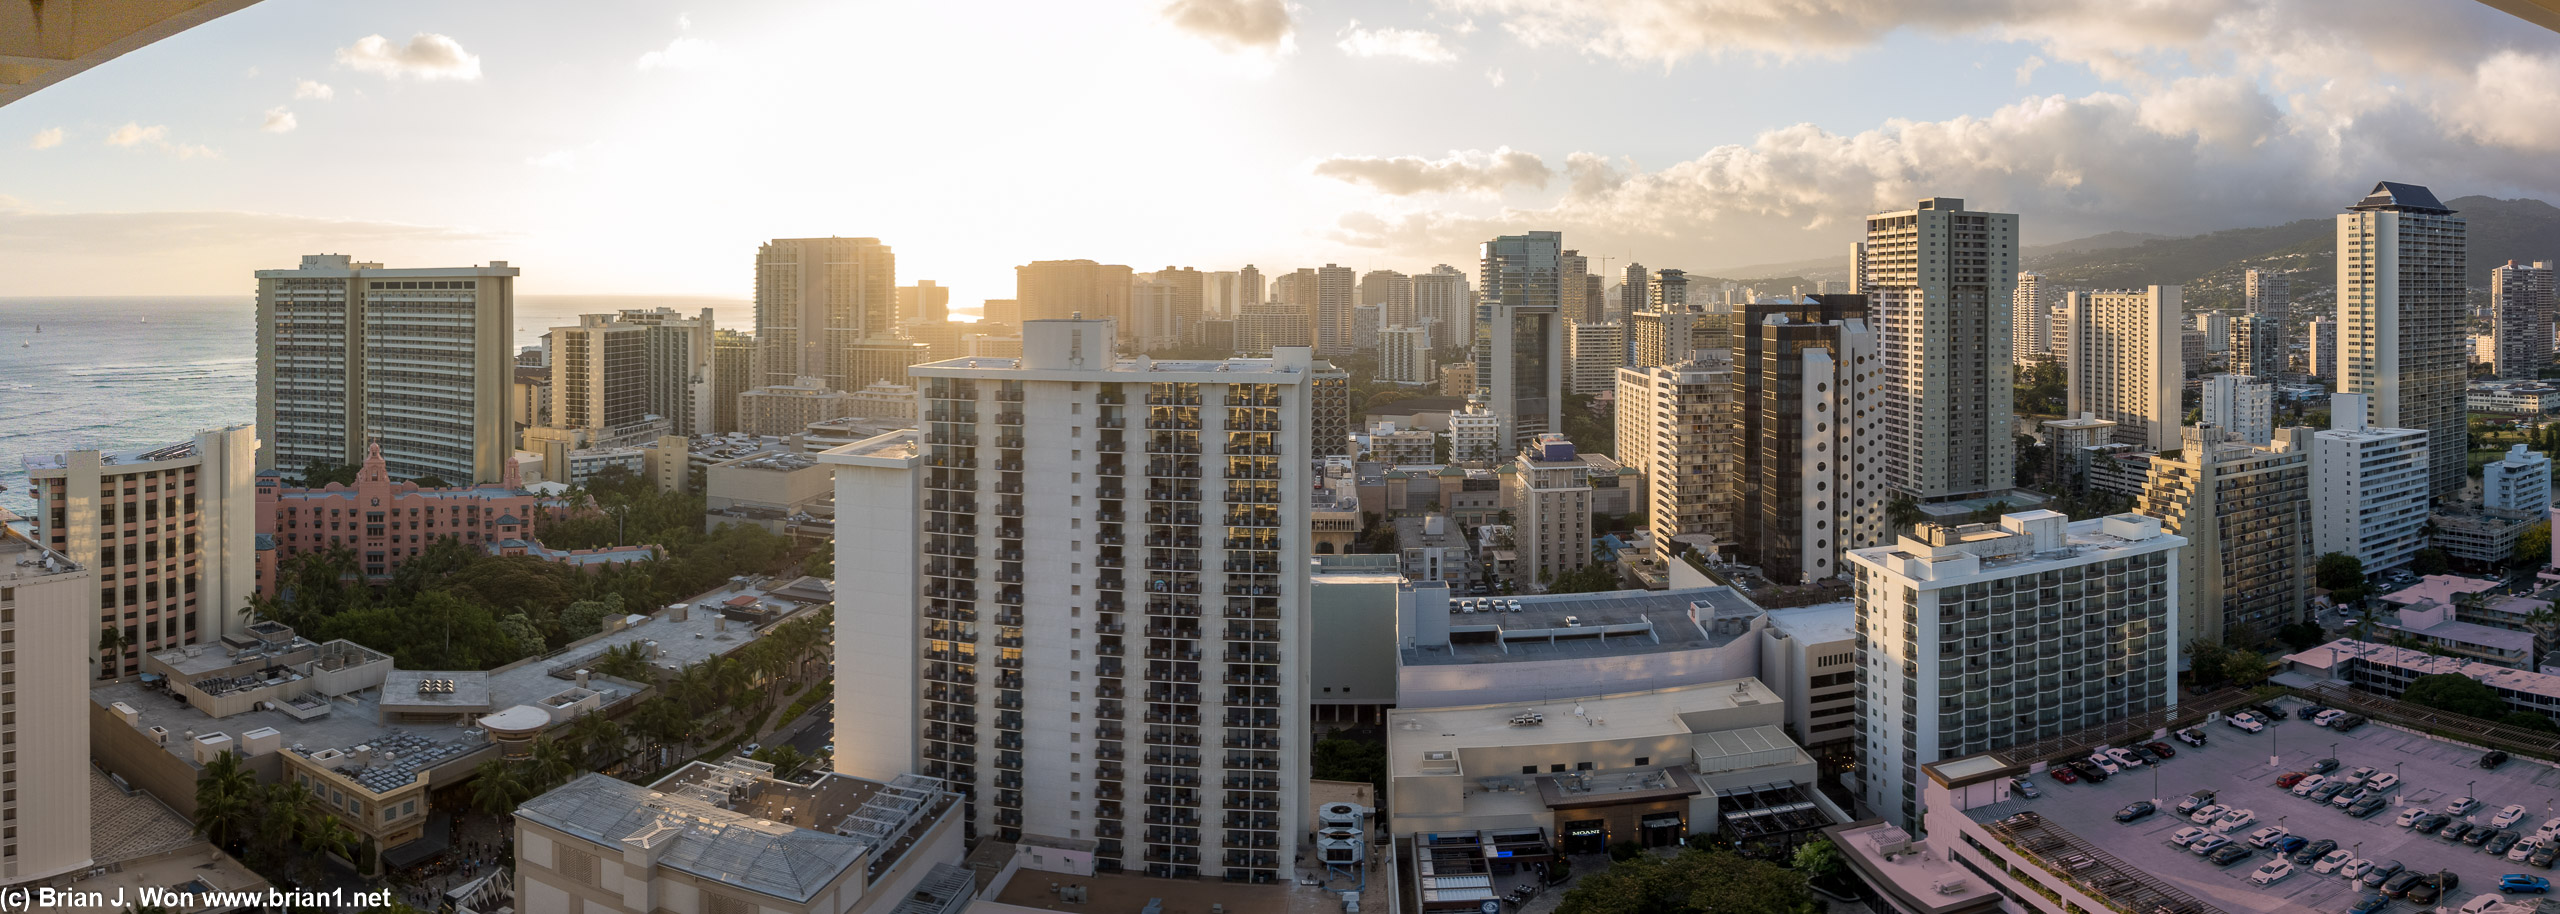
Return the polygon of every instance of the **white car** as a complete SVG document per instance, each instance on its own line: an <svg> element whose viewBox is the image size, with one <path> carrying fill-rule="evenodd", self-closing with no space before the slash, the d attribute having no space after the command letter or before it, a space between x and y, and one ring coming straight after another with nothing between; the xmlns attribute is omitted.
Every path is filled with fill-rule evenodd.
<svg viewBox="0 0 2560 914"><path fill-rule="evenodd" d="M2267 725L2250 714L2244 713L2225 718L2226 722L2233 727L2251 733L2262 732Z"/></svg>
<svg viewBox="0 0 2560 914"><path fill-rule="evenodd" d="M2489 823L2492 828L2505 828L2514 824L2522 818L2526 813L2525 807L2512 804L2501 809L2491 818Z"/></svg>
<svg viewBox="0 0 2560 914"><path fill-rule="evenodd" d="M2400 777L2396 774L2386 772L2375 775L2364 787L2368 790L2375 793L2387 791L2396 787L2401 781Z"/></svg>
<svg viewBox="0 0 2560 914"><path fill-rule="evenodd" d="M2556 835L2560 835L2560 818L2555 818L2544 821L2536 830L2535 837L2539 839L2550 840Z"/></svg>
<svg viewBox="0 0 2560 914"><path fill-rule="evenodd" d="M2505 899L2498 892L2489 892L2477 896L2457 910L2462 914L2482 914L2503 903Z"/></svg>
<svg viewBox="0 0 2560 914"><path fill-rule="evenodd" d="M2229 805L2212 804L2198 810L2190 815L2190 821L2199 825L2210 825L2232 809Z"/></svg>
<svg viewBox="0 0 2560 914"><path fill-rule="evenodd" d="M2289 835L2289 831L2281 826L2270 825L2259 829L2249 834L2246 839L2250 845L2257 848L2266 848Z"/></svg>
<svg viewBox="0 0 2560 914"><path fill-rule="evenodd" d="M2373 870L2375 866L2374 862L2368 859L2359 858L2349 862L2339 870L2339 875L2343 878L2350 881L2358 880Z"/></svg>
<svg viewBox="0 0 2560 914"><path fill-rule="evenodd" d="M2123 748L2110 748L2104 750L2104 754L2126 768L2140 767L2143 763L2140 758Z"/></svg>
<svg viewBox="0 0 2560 914"><path fill-rule="evenodd" d="M2326 875L2336 872L2354 859L2352 852L2346 849L2337 849L2320 858L2312 867L2315 874Z"/></svg>
<svg viewBox="0 0 2560 914"><path fill-rule="evenodd" d="M2515 844L2506 855L2506 859L2512 862L2524 861L2530 856L2531 852L2541 846L2542 839L2528 836Z"/></svg>
<svg viewBox="0 0 2560 914"><path fill-rule="evenodd" d="M2307 797L2322 785L2327 783L2330 779L2323 775L2314 774L2305 777L2296 783L2292 790L2293 795L2300 797Z"/></svg>
<svg viewBox="0 0 2560 914"><path fill-rule="evenodd" d="M2419 819L2429 814L2430 810L2424 807L2413 806L2403 810L2395 820L2395 825L2401 827L2409 827ZM2560 819L2555 819L2554 822L2560 822Z"/></svg>
<svg viewBox="0 0 2560 914"><path fill-rule="evenodd" d="M2480 807L2479 801L2469 795L2457 798L2448 804L2445 812L2449 815L2458 817L2467 815Z"/></svg>
<svg viewBox="0 0 2560 914"><path fill-rule="evenodd" d="M2248 826L2258 820L2253 810L2247 809L2236 809L2227 813L2210 827L2214 832L2226 835Z"/></svg>
<svg viewBox="0 0 2560 914"><path fill-rule="evenodd" d="M2121 773L2122 767L2113 760L2100 752L2089 757L2086 761L2111 775Z"/></svg>
<svg viewBox="0 0 2560 914"><path fill-rule="evenodd" d="M2291 875L2295 868L2290 861L2279 858L2263 865L2249 876L2253 883L2264 886L2280 881Z"/></svg>
<svg viewBox="0 0 2560 914"><path fill-rule="evenodd" d="M2211 834L2209 830L2201 826L2190 826L2179 829L2171 835L2169 840L2174 846L2187 847L2197 840Z"/></svg>
<svg viewBox="0 0 2560 914"><path fill-rule="evenodd" d="M2347 712L2335 709L2319 712L2312 718L2312 722L2320 726L2326 727L2339 718L2346 716Z"/></svg>

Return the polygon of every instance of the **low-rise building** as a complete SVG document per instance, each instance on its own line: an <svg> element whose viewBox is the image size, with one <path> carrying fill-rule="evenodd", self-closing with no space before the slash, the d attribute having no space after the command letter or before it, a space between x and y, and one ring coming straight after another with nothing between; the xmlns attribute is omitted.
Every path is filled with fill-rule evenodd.
<svg viewBox="0 0 2560 914"><path fill-rule="evenodd" d="M788 447L778 447L715 464L705 474L705 530L727 523L751 523L775 534L823 540L832 535L834 512L833 472L812 454L792 452Z"/></svg>
<svg viewBox="0 0 2560 914"><path fill-rule="evenodd" d="M1438 436L1431 431L1415 428L1400 428L1393 422L1381 421L1373 424L1368 432L1368 456L1364 459L1394 466L1432 464L1435 459Z"/></svg>
<svg viewBox="0 0 2560 914"><path fill-rule="evenodd" d="M2560 714L2560 675L2515 668L2468 658L2440 655L2417 649L2352 639L2340 639L2283 657L2284 669L2314 682L2335 681L2388 698L2400 698L2412 681L2423 676L2447 674L2466 676L2486 684L2505 704L2509 711L2525 711L2546 716Z"/></svg>
<svg viewBox="0 0 2560 914"><path fill-rule="evenodd" d="M451 538L474 547L505 540L530 538L537 517L565 517L581 509L569 498L538 495L524 485L513 461L506 463L501 483L424 489L413 482L392 482L378 446L370 447L353 486L335 483L317 489L287 487L275 472L262 473L257 480L257 592L275 594L278 568L296 555L346 548L357 558L359 572L369 582L387 582L400 565L442 539Z"/></svg>
<svg viewBox="0 0 2560 914"><path fill-rule="evenodd" d="M767 385L744 391L738 395L737 412L738 431L752 435L790 435L814 422L856 415L856 394L829 389L822 378L804 377L789 385Z"/></svg>
<svg viewBox="0 0 2560 914"><path fill-rule="evenodd" d="M2540 417L2560 410L2560 387L2533 381L2510 381L2502 382L2474 381L2469 384L2466 393L2466 411L2473 413L2519 417Z"/></svg>
<svg viewBox="0 0 2560 914"><path fill-rule="evenodd" d="M1574 444L1559 434L1547 433L1524 449L1512 466L1515 471L1506 484L1510 500L1519 507L1515 539L1523 588L1543 591L1549 582L1589 565L1592 557L1592 492L1587 465L1577 456Z"/></svg>
<svg viewBox="0 0 2560 914"><path fill-rule="evenodd" d="M929 882L946 883L964 855L962 817L952 814L959 798L940 781L907 775L884 783L831 772L785 780L765 763L734 758L717 765L696 761L645 787L591 772L524 804L514 812L516 881L521 910L607 912L695 911L710 914L906 914L911 898L928 898L930 914L951 914L966 902L969 892L917 891Z"/></svg>
<svg viewBox="0 0 2560 914"><path fill-rule="evenodd" d="M2511 559L2524 534L2549 519L2547 513L2536 511L2478 509L2458 509L2429 515L2429 521L2435 528L2432 544L2453 558L2486 565L2501 563Z"/></svg>
<svg viewBox="0 0 2560 914"><path fill-rule="evenodd" d="M1450 414L1449 421L1452 450L1451 459L1455 463L1483 465L1499 459L1502 450L1499 437L1500 419L1481 403L1470 403L1464 409Z"/></svg>
<svg viewBox="0 0 2560 914"><path fill-rule="evenodd" d="M2456 607L2437 603L2424 603L2399 609L2370 620L2369 624L2376 631L2394 641L2402 640L2433 652L2519 669L2532 669L2536 661L2536 640L2531 632L2460 621Z"/></svg>

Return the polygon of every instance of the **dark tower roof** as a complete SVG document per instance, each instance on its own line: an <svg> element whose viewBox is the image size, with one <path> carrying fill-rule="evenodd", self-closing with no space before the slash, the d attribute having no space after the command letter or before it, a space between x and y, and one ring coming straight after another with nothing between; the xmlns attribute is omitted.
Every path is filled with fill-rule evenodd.
<svg viewBox="0 0 2560 914"><path fill-rule="evenodd" d="M2349 209L2360 211L2386 211L2449 214L2455 212L2444 206L2428 188L2418 185L2384 181L2377 183L2371 193Z"/></svg>

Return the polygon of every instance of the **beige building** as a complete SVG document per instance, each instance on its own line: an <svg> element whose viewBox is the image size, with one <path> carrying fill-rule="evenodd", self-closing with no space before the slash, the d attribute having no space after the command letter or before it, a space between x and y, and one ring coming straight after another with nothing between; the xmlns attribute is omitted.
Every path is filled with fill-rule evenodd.
<svg viewBox="0 0 2560 914"><path fill-rule="evenodd" d="M2134 510L2160 520L2167 531L2186 539L2179 553L2179 630L2187 640L2223 641L2226 633L2246 626L2264 634L2307 617L2308 584L2313 566L2313 504L2310 489L2311 445L2306 429L2279 429L2272 444L2262 448L2234 439L2217 425L2186 427L2177 456L2152 456L2149 480Z"/></svg>
<svg viewBox="0 0 2560 914"><path fill-rule="evenodd" d="M762 386L739 395L739 432L751 435L788 435L803 429L810 423L852 415L855 408L856 394L828 387L822 378L803 377L796 384Z"/></svg>
<svg viewBox="0 0 2560 914"><path fill-rule="evenodd" d="M1133 333L1131 303L1134 272L1130 266L1080 260L1040 261L1016 267L1017 293L1009 310L1015 312L1007 323L1046 319L1063 319L1079 315L1087 319L1114 319L1120 321L1123 328Z"/></svg>
<svg viewBox="0 0 2560 914"><path fill-rule="evenodd" d="M890 338L898 331L894 252L877 238L826 238L775 239L759 247L756 263L755 330L757 386L794 385L804 378L816 378L830 390L855 390L872 381L855 362L855 345L866 340Z"/></svg>
<svg viewBox="0 0 2560 914"><path fill-rule="evenodd" d="M618 443L673 431L671 423L655 423L649 400L650 367L646 353L648 326L620 321L615 314L580 315L578 325L554 327L549 332L551 355L551 427L582 431L590 442Z"/></svg>
<svg viewBox="0 0 2560 914"><path fill-rule="evenodd" d="M360 464L369 445L379 444L394 480L436 476L457 484L498 482L513 451L513 281L521 271L499 260L482 267L395 269L337 254L305 255L296 269L258 271L257 428L267 443L257 454L258 466L298 475L314 460Z"/></svg>
<svg viewBox="0 0 2560 914"><path fill-rule="evenodd" d="M1646 520L1656 542L1666 552L1679 543L1712 555L1728 554L1739 539L1736 484L1741 472L1738 425L1740 417L1733 367L1729 357L1670 366L1632 367L1620 370L1617 400L1617 460L1642 473L1650 500Z"/></svg>
<svg viewBox="0 0 2560 914"><path fill-rule="evenodd" d="M713 344L712 414L704 431L711 434L727 434L740 430L738 413L739 395L755 387L759 376L755 370L756 346L754 335L731 330L715 330Z"/></svg>
<svg viewBox="0 0 2560 914"><path fill-rule="evenodd" d="M1873 214L1867 218L1860 291L1870 295L1870 312L1876 314L1886 373L1886 478L1889 489L1926 501L2003 493L2012 487L2014 474L2012 322L2010 316L2018 273L2018 216L1966 210L1961 198L1937 197L1920 200L1913 210Z"/></svg>
<svg viewBox="0 0 2560 914"><path fill-rule="evenodd" d="M1303 308L1287 303L1270 302L1245 305L1237 320L1235 349L1240 354L1250 356L1267 355L1276 348L1310 346L1312 339L1311 317Z"/></svg>
<svg viewBox="0 0 2560 914"><path fill-rule="evenodd" d="M1429 330L1418 327L1394 327L1380 332L1379 375L1381 379L1404 384L1419 385L1432 383L1437 377L1432 355Z"/></svg>
<svg viewBox="0 0 2560 914"><path fill-rule="evenodd" d="M1616 371L1626 363L1625 325L1617 322L1574 321L1567 324L1566 354L1568 361L1566 376L1569 393L1589 396L1614 390Z"/></svg>
<svg viewBox="0 0 2560 914"><path fill-rule="evenodd" d="M0 691L0 745L9 746L8 788L0 791L0 817L10 824L0 831L0 883L20 884L80 870L92 865L88 685L97 653L97 586L94 571L60 551L48 549L0 523L0 659L16 676L13 687Z"/></svg>
<svg viewBox="0 0 2560 914"><path fill-rule="evenodd" d="M1351 268L1329 264L1313 271L1314 305L1311 315L1314 319L1313 336L1318 356L1349 355L1356 350L1354 318L1354 310L1358 303L1356 274Z"/></svg>
<svg viewBox="0 0 2560 914"><path fill-rule="evenodd" d="M514 813L515 875L519 911L646 914L681 911L705 914L954 914L970 897L958 799L937 781L903 776L884 782L826 773L807 783L778 778L770 765L741 758L715 764L694 761L646 787L591 772L524 804Z"/></svg>
<svg viewBox="0 0 2560 914"><path fill-rule="evenodd" d="M723 431L711 427L715 411L716 325L712 309L703 308L693 315L663 307L655 309L623 309L614 316L622 323L642 327L648 411L667 420L674 434L688 436Z"/></svg>
<svg viewBox="0 0 2560 914"><path fill-rule="evenodd" d="M1439 370L1441 392L1442 396L1465 397L1472 395L1475 388L1474 366L1468 362L1443 366Z"/></svg>
<svg viewBox="0 0 2560 914"><path fill-rule="evenodd" d="M2468 468L2465 393L2469 359L2463 341L2467 310L2466 222L2424 187L2381 181L2368 196L2336 217L2336 286L2340 368L2337 392L2366 394L2369 399L2368 427L2416 429L2427 432L2430 451L2430 496L2443 501L2461 493Z"/></svg>
<svg viewBox="0 0 2560 914"><path fill-rule="evenodd" d="M257 588L256 456L262 446L253 427L244 425L201 432L189 441L155 449L116 453L79 451L24 460L29 483L37 503L35 529L46 547L98 571L117 583L78 595L87 608L86 656L100 661L94 673L106 679L139 673L143 658L153 651L222 639L247 624L243 614ZM116 630L122 645L109 652L99 642L101 628Z"/></svg>
<svg viewBox="0 0 2560 914"><path fill-rule="evenodd" d="M1311 411L1309 428L1311 455L1316 457L1343 456L1350 454L1350 433L1353 427L1349 372L1323 360L1317 360L1311 371Z"/></svg>
<svg viewBox="0 0 2560 914"><path fill-rule="evenodd" d="M750 523L776 534L788 535L813 522L833 519L833 472L813 455L790 452L787 448L767 451L711 465L705 476L706 531L725 523Z"/></svg>
<svg viewBox="0 0 2560 914"><path fill-rule="evenodd" d="M2050 301L2052 289L2043 282L2042 274L2030 271L2018 273L2012 300L2013 359L2020 365L2052 355L2058 336L2052 318L2055 310Z"/></svg>
<svg viewBox="0 0 2560 914"><path fill-rule="evenodd" d="M1588 466L1575 452L1574 444L1559 434L1546 434L1523 450L1513 463L1514 473L1505 480L1508 499L1518 507L1514 541L1519 555L1517 570L1525 589L1544 590L1546 582L1589 565L1592 559L1592 490Z"/></svg>
<svg viewBox="0 0 2560 914"><path fill-rule="evenodd" d="M2162 451L2175 447L2184 412L2181 399L2184 371L2180 343L2180 286L2151 286L2146 289L2068 293L2067 302L2068 323L2060 332L2068 384L2067 415L2088 415L2116 422L2117 441Z"/></svg>
<svg viewBox="0 0 2560 914"><path fill-rule="evenodd" d="M1499 418L1478 401L1450 414L1451 460L1458 463L1488 464L1499 459L1502 453ZM1471 372L1473 366L1462 366Z"/></svg>

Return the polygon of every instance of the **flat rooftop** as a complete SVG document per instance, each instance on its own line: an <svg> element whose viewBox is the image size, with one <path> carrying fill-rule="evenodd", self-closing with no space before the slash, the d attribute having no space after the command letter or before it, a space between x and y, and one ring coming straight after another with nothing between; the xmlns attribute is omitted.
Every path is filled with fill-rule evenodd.
<svg viewBox="0 0 2560 914"><path fill-rule="evenodd" d="M2343 880L2303 870L2269 887L2255 886L2247 876L2272 856L2263 850L2228 868L2217 867L2166 841L2172 832L2194 824L2166 810L2128 825L2113 821L2114 811L2138 800L2176 801L2197 788L2217 790L2215 802L2255 811L2262 825L2280 823L2294 834L2333 841L2364 859L2399 862L2413 871L2447 870L2459 875L2454 905L2495 888L2498 875L2532 869L2393 825L2397 813L2412 805L2440 811L2455 796L2473 795L2483 806L2468 818L2483 823L2504 805L2525 805L2524 834L2552 815L2553 797L2560 796L2560 768L2520 757L2493 771L2477 768L2478 750L2374 724L2341 734L2289 716L2258 735L2209 724L2207 747L2174 744L2179 753L2154 772L2137 770L2112 777L2104 784L2059 784L2040 772L2031 776L2043 797L2009 800L1963 811L1976 822L1990 822L2024 811L2038 812L2050 828L2058 828L2188 895L2233 913L2326 914L2343 910L2358 896ZM2336 757L2343 770L2365 765L2404 778L2389 808L2362 820L2272 786L2275 778L2324 757ZM2304 703L2288 697L2276 703L2288 712ZM1954 836L1933 836L1941 844Z"/></svg>
<svg viewBox="0 0 2560 914"><path fill-rule="evenodd" d="M441 742L470 739L471 720L448 723L412 722L381 724L382 690L370 689L337 698L326 715L304 720L280 710L255 710L215 719L167 691L132 680L99 683L89 691L92 702L102 707L121 701L138 710L140 730L164 726L171 735L167 751L186 759L191 753L182 734L222 732L234 736L266 726L279 731L283 748L344 748L376 742L387 736L408 735ZM574 685L574 674L608 649L631 643L656 641L662 654L652 662L671 670L739 648L756 635L747 623L724 619L716 612L693 609L679 622L663 611L643 622L581 643L547 660L533 659L483 673L488 703L494 710L539 702ZM766 596L761 589L734 582L688 601L695 605L749 595L786 613L799 605ZM608 707L633 697L639 686L596 676L590 684ZM392 677L434 675L424 671L393 671Z"/></svg>
<svg viewBox="0 0 2560 914"><path fill-rule="evenodd" d="M2428 602L2454 604L2461 595L2486 592L2500 585L2498 580L2450 575L2429 575L2403 589L2381 595L2381 599L2387 602L2406 605Z"/></svg>
<svg viewBox="0 0 2560 914"><path fill-rule="evenodd" d="M1468 773L1457 770L1456 752L1477 748L1561 745L1612 739L1634 739L1700 732L1683 716L1755 705L1780 705L1784 698L1757 679L1739 679L1681 687L1587 697L1568 703L1511 703L1390 711L1387 722L1394 734L1392 777ZM1438 752L1453 753L1444 761L1425 757ZM1500 775L1514 772L1479 772L1474 775Z"/></svg>
<svg viewBox="0 0 2560 914"><path fill-rule="evenodd" d="M1853 602L1842 601L1801 607L1769 610L1766 615L1769 627L1777 630L1802 643L1813 644L1853 639L1855 635L1855 607Z"/></svg>
<svg viewBox="0 0 2560 914"><path fill-rule="evenodd" d="M1997 890L1986 880L1952 863L1941 853L1916 854L1905 852L1914 836L1888 823L1873 820L1829 829L1836 847L1859 863L1861 872L1886 880L1902 894L1930 902L1942 908L1964 909L1974 905L1992 905L1996 911Z"/></svg>
<svg viewBox="0 0 2560 914"><path fill-rule="evenodd" d="M2458 674L2478 680L2494 689L2511 690L2520 693L2560 698L2560 676L2505 667L2470 659L2429 654L2423 651L2349 639L2341 639L2286 656L2283 660L2287 666L2312 672L2327 678L2340 678L2339 671L2343 664L2355 659L2412 671L2415 675Z"/></svg>
<svg viewBox="0 0 2560 914"><path fill-rule="evenodd" d="M1502 597L1450 597L1453 611L1468 601L1502 601L1505 608L1496 612L1453 612L1450 618L1452 644L1407 646L1400 651L1404 665L1475 664L1617 656L1720 647L1748 633L1745 625L1716 626L1715 619L1746 620L1762 610L1728 586L1657 591L1627 590L1610 592ZM1636 625L1651 622L1651 635L1604 633L1608 627ZM1513 598L1521 603L1519 613L1506 609Z"/></svg>

